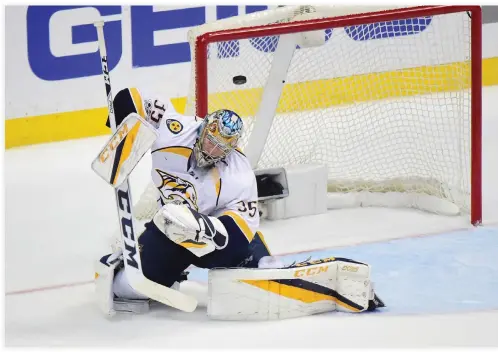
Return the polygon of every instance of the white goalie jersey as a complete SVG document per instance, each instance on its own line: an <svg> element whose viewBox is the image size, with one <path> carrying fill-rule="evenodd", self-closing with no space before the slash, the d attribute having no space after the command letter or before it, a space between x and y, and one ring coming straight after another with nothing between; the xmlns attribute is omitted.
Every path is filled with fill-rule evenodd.
<svg viewBox="0 0 498 352"><path fill-rule="evenodd" d="M210 168L195 168L195 159L192 155L194 145L198 136L198 128L203 120L194 116L184 116L177 112L169 99L159 99L151 95L147 95L135 88L128 88L126 92L136 112L155 127L159 131L159 136L151 148L152 166L151 173L152 183L136 207L137 217L142 220L148 220L152 217L154 212L166 203L173 202L186 205L203 214L217 217L223 215L231 216L250 243L259 226L259 219L257 187L255 175L245 155L238 149L229 154L227 158Z"/></svg>
<svg viewBox="0 0 498 352"><path fill-rule="evenodd" d="M137 88L128 88L119 92L114 100L115 115L123 118L133 113L138 114L153 126L149 130L156 130L158 134L151 148L152 167L151 172L151 185L133 210L134 216L143 221L153 220L160 230L176 243L188 249L200 258L216 249L226 249L228 241L210 247L198 240L186 239L185 220L195 212L216 218L226 232L221 234L235 244L235 248L251 242L256 234L261 238L258 230L260 219L258 207L258 189L255 175L248 160L240 150L233 150L227 157L208 168L196 167L196 159L193 153L202 119L192 116L183 116L176 111L169 99L163 100L141 93ZM208 279L209 295L207 307L208 316L213 319L232 320L262 320L291 318L337 310L349 312L361 312L383 307L383 303L375 294L368 264L358 262L345 258L327 258L286 266L281 263L277 265L252 267L235 267L215 266L210 269ZM191 211L184 207L178 207L172 204L187 205ZM271 263L270 259L258 263ZM191 222L197 224L194 218ZM178 229L173 228L178 223Z"/></svg>

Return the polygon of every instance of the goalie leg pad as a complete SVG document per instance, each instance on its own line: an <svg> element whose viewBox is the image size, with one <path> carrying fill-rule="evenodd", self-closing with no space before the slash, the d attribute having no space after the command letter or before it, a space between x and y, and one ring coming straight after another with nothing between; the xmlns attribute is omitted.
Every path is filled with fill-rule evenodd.
<svg viewBox="0 0 498 352"><path fill-rule="evenodd" d="M97 304L100 309L105 315L112 316L116 313L113 306L113 300L114 296L113 291L113 284L115 271L117 270L118 266L122 265L122 252L120 251L115 253L103 256L95 265L95 276L94 281Z"/></svg>
<svg viewBox="0 0 498 352"><path fill-rule="evenodd" d="M117 251L115 253L103 256L96 265L95 284L97 302L100 309L106 316L113 316L118 312L143 313L149 311L149 299L132 289L127 280L122 263L122 251Z"/></svg>
<svg viewBox="0 0 498 352"><path fill-rule="evenodd" d="M363 312L371 309L371 302L376 298L370 278L371 266L344 258L328 258L314 261L299 263L287 268L273 269L215 269L209 271L209 286L208 316L213 319L226 320L267 320L292 318L332 311L355 312Z"/></svg>
<svg viewBox="0 0 498 352"><path fill-rule="evenodd" d="M116 271L115 275L112 288L115 298L126 300L147 300L148 297L134 290L129 283L128 278L126 274L124 269Z"/></svg>

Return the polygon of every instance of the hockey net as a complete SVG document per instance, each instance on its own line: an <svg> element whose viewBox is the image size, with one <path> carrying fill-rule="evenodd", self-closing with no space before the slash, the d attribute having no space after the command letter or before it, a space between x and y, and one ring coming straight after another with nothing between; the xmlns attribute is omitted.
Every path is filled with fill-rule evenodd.
<svg viewBox="0 0 498 352"><path fill-rule="evenodd" d="M288 6L213 22L192 29L189 34L192 57L192 73L186 113L204 116L207 112L222 108L233 109L243 117L245 124L242 148L255 168L268 168L307 163L326 164L328 169L329 208L364 206L412 207L440 214L471 214L471 222L477 225L481 221L480 129L481 11L479 7L449 6L431 6L392 9L316 6Z"/></svg>

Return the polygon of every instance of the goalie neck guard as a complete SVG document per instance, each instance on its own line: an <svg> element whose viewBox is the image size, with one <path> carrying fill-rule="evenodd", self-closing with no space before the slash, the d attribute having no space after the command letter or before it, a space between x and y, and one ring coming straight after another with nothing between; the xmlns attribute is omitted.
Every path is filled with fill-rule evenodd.
<svg viewBox="0 0 498 352"><path fill-rule="evenodd" d="M222 109L214 112L206 116L199 129L199 137L196 142L194 148L194 153L198 167L205 167L213 165L217 162L225 158L237 147L238 141L241 135L243 126L243 122L239 115L230 110Z"/></svg>

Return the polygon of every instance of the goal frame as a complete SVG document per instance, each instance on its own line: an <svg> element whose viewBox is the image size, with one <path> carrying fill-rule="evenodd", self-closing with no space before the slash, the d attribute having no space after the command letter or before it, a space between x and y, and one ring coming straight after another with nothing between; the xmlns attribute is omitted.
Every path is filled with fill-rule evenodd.
<svg viewBox="0 0 498 352"><path fill-rule="evenodd" d="M448 5L436 5L434 6L419 6L380 11L361 13L349 15L283 23L214 31L202 34L196 38L195 47L195 64L196 86L195 92L196 106L196 115L200 117L206 116L208 112L208 45L212 43L235 40L241 40L256 37L282 35L300 32L329 29L387 21L408 19L416 17L440 15L462 12L470 13L471 20L471 81L471 128L471 173L470 177L471 187L471 197L470 218L472 224L476 226L482 224L482 142L481 138L482 130L482 11L480 6Z"/></svg>

